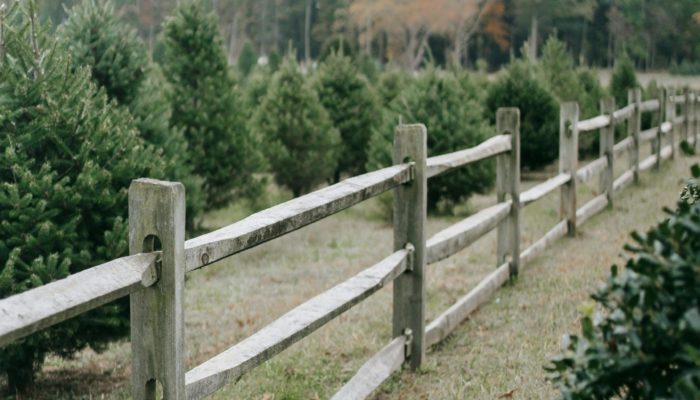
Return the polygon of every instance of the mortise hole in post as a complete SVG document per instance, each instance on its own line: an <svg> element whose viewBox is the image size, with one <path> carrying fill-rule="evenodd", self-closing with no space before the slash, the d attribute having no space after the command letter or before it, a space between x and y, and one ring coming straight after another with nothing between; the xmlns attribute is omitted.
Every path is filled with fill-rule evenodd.
<svg viewBox="0 0 700 400"><path fill-rule="evenodd" d="M142 249L142 251L145 253L151 252L158 251L162 250L162 247L160 239L155 235L149 235L144 238Z"/></svg>
<svg viewBox="0 0 700 400"><path fill-rule="evenodd" d="M164 399L164 393L163 386L161 382L155 379L149 379L146 383L146 389L145 398L150 400L153 399Z"/></svg>

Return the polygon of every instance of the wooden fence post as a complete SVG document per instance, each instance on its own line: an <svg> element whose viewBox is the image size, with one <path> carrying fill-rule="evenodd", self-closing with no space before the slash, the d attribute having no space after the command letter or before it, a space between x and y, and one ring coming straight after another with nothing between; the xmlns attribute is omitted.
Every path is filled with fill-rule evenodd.
<svg viewBox="0 0 700 400"><path fill-rule="evenodd" d="M401 250L412 244L414 250L410 258L407 270L394 281L393 338L407 334L409 329L412 337L409 346L409 360L412 370L419 368L425 355L425 342L424 338L425 324L425 284L424 280L425 254L425 228L427 209L427 182L426 169L427 147L427 132L425 126L421 124L401 125L396 128L394 141L393 160L394 164L413 162L413 180L409 183L397 187L394 192L394 249Z"/></svg>
<svg viewBox="0 0 700 400"><path fill-rule="evenodd" d="M567 228L568 236L575 237L576 229L576 173L578 166L578 130L577 126L579 118L579 108L577 102L567 102L560 105L559 169L559 173L567 173L571 175L569 182L561 187L561 196L560 200L561 204L560 211L561 216L567 220Z"/></svg>
<svg viewBox="0 0 700 400"><path fill-rule="evenodd" d="M154 285L132 293L130 298L131 316L132 376L132 398L136 400L155 400L158 383L162 388L163 398L167 400L186 400L185 381L184 313L183 309L185 269L184 241L185 237L185 192L182 184L148 179L134 180L129 189L129 244L130 254L161 250L160 260L152 276L145 276L146 280L157 280Z"/></svg>
<svg viewBox="0 0 700 400"><path fill-rule="evenodd" d="M634 183L639 183L639 169L640 147L640 139L639 137L641 129L641 111L640 107L641 103L641 88L635 88L628 91L628 104L634 104L634 111L628 122L628 136L632 137L633 141L633 144L629 152L629 166L633 171Z"/></svg>
<svg viewBox="0 0 700 400"><path fill-rule="evenodd" d="M665 95L666 97L665 102L666 110L665 115L665 119L672 124L670 130L668 134L668 141L671 146L671 160L675 159L676 152L675 145L675 140L677 129L678 131L677 125L675 122L676 110L677 106L675 100L675 90L673 89L665 88Z"/></svg>
<svg viewBox="0 0 700 400"><path fill-rule="evenodd" d="M501 266L504 262L509 261L509 269L511 277L518 275L520 248L520 202L519 198L520 188L520 141L519 137L520 123L520 114L518 108L498 108L497 113L497 135L511 135L511 151L497 156L497 202L505 202L507 194L510 194L512 204L509 216L499 223L497 231L498 238L497 253L497 267Z"/></svg>
<svg viewBox="0 0 700 400"><path fill-rule="evenodd" d="M600 129L600 157L605 157L607 161L607 167L600 173L599 186L599 192L606 194L609 209L613 207L613 196L614 192L613 188L614 178L614 161L615 125L613 118L613 113L615 110L615 101L613 97L602 98L600 104L601 114L609 116L610 120L610 124Z"/></svg>
<svg viewBox="0 0 700 400"><path fill-rule="evenodd" d="M655 149L656 160L655 169L659 170L661 163L661 150L663 147L663 140L662 126L665 119L666 104L665 104L667 96L665 87L661 87L658 89L657 98L659 103L658 120L657 124L658 128L656 137L654 151Z"/></svg>
<svg viewBox="0 0 700 400"><path fill-rule="evenodd" d="M690 91L688 85L683 88L684 101L683 112L684 119L682 131L682 136L683 140L688 141L690 136L691 116L691 106Z"/></svg>

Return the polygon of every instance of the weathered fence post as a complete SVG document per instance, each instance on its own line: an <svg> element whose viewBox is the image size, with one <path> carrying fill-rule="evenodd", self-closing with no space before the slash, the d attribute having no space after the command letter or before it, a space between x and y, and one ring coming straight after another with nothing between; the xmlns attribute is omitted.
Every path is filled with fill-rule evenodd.
<svg viewBox="0 0 700 400"><path fill-rule="evenodd" d="M677 125L675 122L676 110L677 106L675 100L675 90L671 89L665 88L665 107L666 105L665 117L666 121L671 122L671 128L668 134L668 141L671 147L671 160L675 159L676 152L675 147L675 138L677 130L678 130Z"/></svg>
<svg viewBox="0 0 700 400"><path fill-rule="evenodd" d="M577 102L567 102L560 105L559 169L559 173L566 173L570 174L571 178L568 183L561 187L561 205L560 210L561 216L567 220L567 231L569 236L575 236L576 230L576 173L578 166L578 132L579 108Z"/></svg>
<svg viewBox="0 0 700 400"><path fill-rule="evenodd" d="M427 182L426 169L427 147L427 132L425 126L421 124L401 125L396 128L393 155L394 164L413 162L413 180L409 183L397 187L394 192L394 249L399 250L411 245L414 249L406 272L397 278L394 283L393 338L410 333L412 337L409 347L410 352L409 361L413 370L420 367L425 354L425 342L424 338L425 324L425 285L424 278L425 256L425 226L427 210Z"/></svg>
<svg viewBox="0 0 700 400"><path fill-rule="evenodd" d="M184 312L183 307L185 268L184 248L185 230L185 192L182 184L148 179L134 180L129 189L129 244L130 254L161 250L160 259L155 270L145 280L156 280L156 284L131 294L132 397L136 400L155 400L158 383L162 386L163 398L167 400L182 400L186 398L185 383Z"/></svg>
<svg viewBox="0 0 700 400"><path fill-rule="evenodd" d="M663 147L663 140L662 126L665 120L665 112L666 108L665 104L666 94L666 90L663 86L658 89L657 98L659 103L658 116L657 124L658 128L655 141L655 145L654 150L656 157L655 169L659 170L661 163L661 151Z"/></svg>
<svg viewBox="0 0 700 400"><path fill-rule="evenodd" d="M497 156L497 202L504 202L509 193L512 204L509 216L499 223L497 231L498 238L497 253L497 267L509 260L510 277L517 276L519 267L520 241L520 195L520 141L519 137L520 121L519 108L498 108L497 113L497 135L511 135L511 151Z"/></svg>
<svg viewBox="0 0 700 400"><path fill-rule="evenodd" d="M614 162L615 122L612 115L615 110L615 100L611 97L601 99L600 104L601 114L609 116L610 120L610 124L600 129L600 157L605 157L607 161L607 167L600 173L599 186L599 192L606 194L609 209L613 207L613 202Z"/></svg>
<svg viewBox="0 0 700 400"><path fill-rule="evenodd" d="M641 103L641 88L635 88L628 91L628 104L634 104L634 111L628 122L628 136L632 137L633 144L629 152L629 166L633 171L633 178L634 183L639 183L639 169L640 147L641 116L641 111L640 107Z"/></svg>
<svg viewBox="0 0 700 400"><path fill-rule="evenodd" d="M688 141L690 136L691 116L692 113L691 108L691 104L690 91L688 86L685 86L683 89L684 100L683 113L684 118L682 131L683 131L682 135L683 139L682 140Z"/></svg>

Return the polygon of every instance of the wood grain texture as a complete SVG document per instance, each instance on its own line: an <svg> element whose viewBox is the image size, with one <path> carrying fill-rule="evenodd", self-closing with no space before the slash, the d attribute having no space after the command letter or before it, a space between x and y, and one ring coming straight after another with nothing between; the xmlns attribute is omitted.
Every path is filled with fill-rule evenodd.
<svg viewBox="0 0 700 400"><path fill-rule="evenodd" d="M467 149L455 152L428 158L427 163L427 177L430 178L483 159L485 159L511 150L511 138L507 135L498 135L489 139L474 147Z"/></svg>
<svg viewBox="0 0 700 400"><path fill-rule="evenodd" d="M238 222L187 241L185 245L187 272L191 271L286 234L336 213L411 180L412 176L412 167L408 164L401 164L347 179L339 183L289 201L254 214Z"/></svg>
<svg viewBox="0 0 700 400"><path fill-rule="evenodd" d="M407 342L407 336L398 336L361 366L357 373L330 399L333 400L363 400L367 398L387 379L395 372L401 369L405 356L405 349Z"/></svg>
<svg viewBox="0 0 700 400"><path fill-rule="evenodd" d="M616 179L613 184L613 188L614 192L616 192L624 188L633 182L633 175L634 177L633 171L629 170L627 170Z"/></svg>
<svg viewBox="0 0 700 400"><path fill-rule="evenodd" d="M577 102L566 102L561 104L560 108L559 141L559 173L567 173L573 176L578 168L578 135L577 124L579 116L579 108ZM562 218L568 221L567 233L571 236L575 236L576 226L576 179L570 179L565 185L561 186L560 193L560 214Z"/></svg>
<svg viewBox="0 0 700 400"><path fill-rule="evenodd" d="M437 317L426 328L426 342L429 347L447 338L468 316L482 305L487 302L494 292L508 280L510 275L508 263L504 263L491 273L466 295L460 299Z"/></svg>
<svg viewBox="0 0 700 400"><path fill-rule="evenodd" d="M600 158L605 158L606 162L606 168L600 172L599 181L599 192L606 194L609 207L613 207L613 198L614 192L613 187L615 154L614 150L615 140L615 124L611 125L600 130L599 151ZM603 114L612 114L615 108L615 100L611 96L600 100L600 109Z"/></svg>
<svg viewBox="0 0 700 400"><path fill-rule="evenodd" d="M497 231L497 252L496 265L499 266L509 261L511 276L517 276L519 267L520 225L520 128L520 114L518 108L498 108L496 118L496 129L498 135L509 135L511 139L511 151L497 156L497 201L501 203L507 200L509 195L511 203L517 205L510 207L509 215L498 224Z"/></svg>
<svg viewBox="0 0 700 400"><path fill-rule="evenodd" d="M628 89L628 103L634 105L634 112L628 121L628 136L632 138L633 143L628 152L628 163L629 167L633 172L633 183L638 184L640 179L639 172L640 150L641 117L641 112L640 108L641 100L641 88Z"/></svg>
<svg viewBox="0 0 700 400"><path fill-rule="evenodd" d="M521 261L523 268L527 266L530 261L542 252L553 243L567 234L567 221L560 221L541 238L531 245L521 253Z"/></svg>
<svg viewBox="0 0 700 400"><path fill-rule="evenodd" d="M427 255L426 264L431 264L451 256L468 246L496 227L498 223L508 216L512 205L511 201L497 204L483 210L437 233L428 240L426 248Z"/></svg>
<svg viewBox="0 0 700 400"><path fill-rule="evenodd" d="M0 347L33 333L51 326L141 289L143 276L154 267L157 256L154 252L149 254L138 254L121 258L87 269L51 283L0 300Z"/></svg>
<svg viewBox="0 0 700 400"><path fill-rule="evenodd" d="M633 115L635 109L635 105L634 104L630 104L618 110L614 111L612 115L614 124L617 124L624 121L629 118Z"/></svg>
<svg viewBox="0 0 700 400"><path fill-rule="evenodd" d="M648 112L655 111L659 110L660 104L658 99L650 99L652 100L647 100L640 103L640 110L643 112Z"/></svg>
<svg viewBox="0 0 700 400"><path fill-rule="evenodd" d="M609 125L611 121L610 115L600 115L589 119L583 120L578 122L577 126L579 133L591 131L605 127Z"/></svg>
<svg viewBox="0 0 700 400"><path fill-rule="evenodd" d="M401 250L394 253L377 264L363 271L351 278L320 294L291 310L256 333L189 371L186 375L187 399L199 399L213 392L228 382L234 382L250 370L279 353L371 295L402 274L405 270L409 251Z"/></svg>
<svg viewBox="0 0 700 400"><path fill-rule="evenodd" d="M604 210L608 204L607 196L604 194L597 196L589 201L577 210L577 222L578 226L582 225L589 219L596 214Z"/></svg>
<svg viewBox="0 0 700 400"><path fill-rule="evenodd" d="M183 184L142 178L132 181L128 192L129 224L129 252L133 254L156 251L156 237L162 247L156 283L152 286L130 293L131 352L132 366L132 398L136 400L156 400L157 382L161 384L164 398L170 400L185 400L185 333L184 310L185 262L184 246L185 234L185 190Z"/></svg>
<svg viewBox="0 0 700 400"><path fill-rule="evenodd" d="M644 142L656 139L659 129L658 127L653 127L651 128L640 132L639 137L640 142Z"/></svg>
<svg viewBox="0 0 700 400"><path fill-rule="evenodd" d="M567 173L561 173L556 176L549 179L521 193L520 198L520 202L523 207L535 201L536 201L569 182L571 175Z"/></svg>
<svg viewBox="0 0 700 400"><path fill-rule="evenodd" d="M583 167L577 170L576 174L577 178L580 182L587 182L591 179L597 176L608 167L608 161L606 157L602 157L595 160Z"/></svg>

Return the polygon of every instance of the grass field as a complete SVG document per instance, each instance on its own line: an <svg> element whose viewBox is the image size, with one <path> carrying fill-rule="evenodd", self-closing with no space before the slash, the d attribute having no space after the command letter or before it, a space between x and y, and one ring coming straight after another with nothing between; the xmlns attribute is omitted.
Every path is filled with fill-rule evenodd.
<svg viewBox="0 0 700 400"><path fill-rule="evenodd" d="M424 369L418 373L403 372L386 383L376 394L376 399L492 399L512 391L513 398L530 399L551 397L554 393L544 379L542 367L557 350L561 334L577 331L577 307L606 275L610 264L619 260L621 249L632 229L645 229L662 217L661 207L673 205L691 163L698 159L681 158L674 163L665 163L660 172L644 173L642 186L627 189L618 196L614 212L607 211L588 222L575 240L564 239L529 266L514 285L499 291L491 302L460 327L452 337L429 352ZM373 264L391 251L392 227L379 217L379 202L374 200L187 276L186 293L187 356L190 368L243 339L298 304ZM253 372L211 397L215 399L326 399L348 379L364 361L390 340L391 287L386 288ZM36 390L28 397L41 399L72 398L129 399L130 350L128 342L119 342L100 355L86 349L71 361L50 357L38 379ZM429 321L474 286L495 267L495 236L493 232L456 256L428 268L428 317ZM558 219L558 193L526 207L523 216L523 248L546 232ZM430 235L464 217L467 213L495 203L495 195L475 197L458 215L429 218L428 229ZM234 208L208 215L206 222L213 229L245 215L241 208ZM590 186L580 185L579 205L595 194L595 182ZM276 192L270 201L282 201L288 194ZM534 182L523 182L525 188Z"/></svg>

